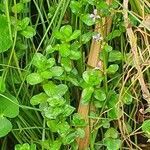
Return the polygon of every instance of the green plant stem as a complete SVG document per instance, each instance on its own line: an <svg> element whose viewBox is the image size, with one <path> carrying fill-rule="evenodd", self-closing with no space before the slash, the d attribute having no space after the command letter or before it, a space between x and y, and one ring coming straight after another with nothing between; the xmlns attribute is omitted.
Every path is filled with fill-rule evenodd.
<svg viewBox="0 0 150 150"><path fill-rule="evenodd" d="M142 8L140 2L141 1L133 0L129 0L131 4L131 7L133 7L133 10L141 16L143 16Z"/></svg>
<svg viewBox="0 0 150 150"><path fill-rule="evenodd" d="M104 84L106 95L108 92L108 85L107 82L108 84L107 79L107 67L108 61L107 63L108 59L108 54L104 49L102 53L103 55L103 65L104 79Z"/></svg>
<svg viewBox="0 0 150 150"><path fill-rule="evenodd" d="M46 141L45 140L45 130L46 124L45 117L43 121L43 125L42 138L42 142ZM44 148L42 144L42 150L46 149Z"/></svg>

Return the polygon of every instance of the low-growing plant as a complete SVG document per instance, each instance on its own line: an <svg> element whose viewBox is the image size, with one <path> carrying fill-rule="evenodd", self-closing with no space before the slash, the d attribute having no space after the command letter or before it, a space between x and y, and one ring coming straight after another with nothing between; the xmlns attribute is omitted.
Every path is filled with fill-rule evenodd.
<svg viewBox="0 0 150 150"><path fill-rule="evenodd" d="M69 149L76 150L97 150L142 149L143 144L150 146L144 141L149 141L150 136L149 105L150 98L149 91L149 84L150 80L149 75L149 24L149 2L146 0L143 1L129 0L62 0L40 1L22 0L18 1L14 0L6 0L0 2L0 95L0 144L2 150L10 149L21 150L34 150L39 149L46 150L65 150Z"/></svg>

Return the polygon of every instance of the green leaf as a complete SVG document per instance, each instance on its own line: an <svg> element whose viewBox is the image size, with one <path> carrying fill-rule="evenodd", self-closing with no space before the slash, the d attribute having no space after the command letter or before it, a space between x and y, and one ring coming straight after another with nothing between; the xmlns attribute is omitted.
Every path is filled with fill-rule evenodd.
<svg viewBox="0 0 150 150"><path fill-rule="evenodd" d="M32 73L28 75L26 79L29 84L33 85L41 83L44 79L41 77L39 73Z"/></svg>
<svg viewBox="0 0 150 150"><path fill-rule="evenodd" d="M93 34L91 33L93 32L88 32L86 33L81 36L81 40L83 44L85 44L91 40Z"/></svg>
<svg viewBox="0 0 150 150"><path fill-rule="evenodd" d="M19 144L15 145L15 150L30 150L30 145L27 143L23 143L25 144Z"/></svg>
<svg viewBox="0 0 150 150"><path fill-rule="evenodd" d="M52 74L53 77L58 77L62 75L64 71L65 70L61 67L59 66L55 66L50 69L50 70Z"/></svg>
<svg viewBox="0 0 150 150"><path fill-rule="evenodd" d="M47 123L48 126L52 132L58 132L59 133L61 137L63 137L67 134L69 133L70 126L69 125L66 121L60 122L62 121L59 122L55 120L49 120Z"/></svg>
<svg viewBox="0 0 150 150"><path fill-rule="evenodd" d="M78 150L79 149L79 145L78 145L77 141L73 141L75 142L71 143L71 149L74 150Z"/></svg>
<svg viewBox="0 0 150 150"><path fill-rule="evenodd" d="M111 64L107 69L107 73L110 74L115 74L119 68L119 65L115 64Z"/></svg>
<svg viewBox="0 0 150 150"><path fill-rule="evenodd" d="M69 133L70 125L65 121L66 122L61 122L57 125L58 131L57 131L60 135L60 136L65 138L65 135Z"/></svg>
<svg viewBox="0 0 150 150"><path fill-rule="evenodd" d="M42 55L44 54L39 53L35 53L33 57L32 64L38 68L38 69L45 70L46 68L46 66L47 60L45 56Z"/></svg>
<svg viewBox="0 0 150 150"><path fill-rule="evenodd" d="M126 53L124 56L124 59L126 64L133 67L134 65L135 67L133 57L131 52L128 52L130 53Z"/></svg>
<svg viewBox="0 0 150 150"><path fill-rule="evenodd" d="M15 47L16 53L18 59L22 59L25 54L26 50L27 48L28 50L28 45L24 43L20 40L17 40L16 43Z"/></svg>
<svg viewBox="0 0 150 150"><path fill-rule="evenodd" d="M71 49L69 58L73 60L77 60L81 58L81 52L80 51L76 51L72 50Z"/></svg>
<svg viewBox="0 0 150 150"><path fill-rule="evenodd" d="M107 148L109 150L119 150L119 149L121 146L121 140L119 139L105 138L103 142L104 142L104 144Z"/></svg>
<svg viewBox="0 0 150 150"><path fill-rule="evenodd" d="M55 38L60 40L64 40L64 36L63 35L60 31L56 30L57 31L53 31L55 32L53 33Z"/></svg>
<svg viewBox="0 0 150 150"><path fill-rule="evenodd" d="M12 7L12 12L14 13L18 13L22 12L24 8L24 4L22 3L18 3Z"/></svg>
<svg viewBox="0 0 150 150"><path fill-rule="evenodd" d="M12 129L12 125L10 121L6 118L4 117L0 117L0 138L6 136Z"/></svg>
<svg viewBox="0 0 150 150"><path fill-rule="evenodd" d="M77 41L73 41L75 42L71 43L70 48L71 51L78 51L81 46L81 45L82 44Z"/></svg>
<svg viewBox="0 0 150 150"><path fill-rule="evenodd" d="M70 4L70 6L72 13L77 14L75 15L79 15L80 14L82 10L81 11L82 4L81 6L80 2L72 0Z"/></svg>
<svg viewBox="0 0 150 150"><path fill-rule="evenodd" d="M119 29L121 33L126 32L126 27L125 27L123 22L119 22L118 27L119 25ZM138 25L138 21L135 19L137 21L137 25ZM131 21L130 23L132 24ZM132 26L134 26L133 24Z"/></svg>
<svg viewBox="0 0 150 150"><path fill-rule="evenodd" d="M97 10L98 10L102 17L106 17L111 15L109 6L106 1L98 1L96 5L97 6Z"/></svg>
<svg viewBox="0 0 150 150"><path fill-rule="evenodd" d="M40 72L40 76L44 79L51 79L53 77L53 73L49 70L44 70L46 71Z"/></svg>
<svg viewBox="0 0 150 150"><path fill-rule="evenodd" d="M64 67L65 71L70 72L72 69L72 64L71 60L67 57L63 57L62 59L61 57L61 66Z"/></svg>
<svg viewBox="0 0 150 150"><path fill-rule="evenodd" d="M104 1L99 1L97 4L97 8L100 9L105 10L103 9L107 10L109 9L109 8L108 4Z"/></svg>
<svg viewBox="0 0 150 150"><path fill-rule="evenodd" d="M56 107L63 106L65 104L66 100L62 97L51 97L53 98L48 98L47 101L51 107Z"/></svg>
<svg viewBox="0 0 150 150"><path fill-rule="evenodd" d="M117 9L119 6L119 4L115 1L114 0L111 4L111 6L113 9Z"/></svg>
<svg viewBox="0 0 150 150"><path fill-rule="evenodd" d="M56 4L55 2L54 4L48 7L49 12L48 10L49 13L48 14L48 19L52 18L53 17L58 6L57 2Z"/></svg>
<svg viewBox="0 0 150 150"><path fill-rule="evenodd" d="M76 132L72 132L70 133L67 135L65 135L67 136L63 138L63 144L66 145L71 144L75 139L77 137Z"/></svg>
<svg viewBox="0 0 150 150"><path fill-rule="evenodd" d="M0 76L0 93L1 93L5 92L6 88L6 85L4 80L2 76Z"/></svg>
<svg viewBox="0 0 150 150"><path fill-rule="evenodd" d="M64 84L60 84L56 87L57 93L59 96L63 96L68 90L68 86Z"/></svg>
<svg viewBox="0 0 150 150"><path fill-rule="evenodd" d="M104 101L106 99L106 95L104 91L105 90L99 89L98 89L94 91L94 96L97 100L102 101Z"/></svg>
<svg viewBox="0 0 150 150"><path fill-rule="evenodd" d="M81 30L75 30L72 34L69 39L69 41L71 41L78 38L81 34Z"/></svg>
<svg viewBox="0 0 150 150"><path fill-rule="evenodd" d="M104 47L104 50L107 52L111 52L113 48L109 45L107 43Z"/></svg>
<svg viewBox="0 0 150 150"><path fill-rule="evenodd" d="M4 93L6 94L0 95L0 116L3 116L11 118L15 118L19 113L19 104L16 98L10 94L8 93Z"/></svg>
<svg viewBox="0 0 150 150"><path fill-rule="evenodd" d="M128 91L126 87L124 90L125 93L124 93L122 98L124 103L128 105L130 105L132 103L133 99L130 91L129 90Z"/></svg>
<svg viewBox="0 0 150 150"><path fill-rule="evenodd" d="M105 134L105 138L111 138L115 139L118 138L118 132L114 127L113 129L112 127L108 129Z"/></svg>
<svg viewBox="0 0 150 150"><path fill-rule="evenodd" d="M63 109L63 117L68 117L69 116L74 112L75 108L69 105L65 105L65 107Z"/></svg>
<svg viewBox="0 0 150 150"><path fill-rule="evenodd" d="M0 53L1 53L8 50L11 46L12 44L11 36L9 30L9 26L7 20L7 18L5 16L1 15L0 16Z"/></svg>
<svg viewBox="0 0 150 150"><path fill-rule="evenodd" d="M83 117L82 119L82 116L80 114L77 113L73 114L73 116L72 125L76 127L85 127L86 126L86 122L85 121Z"/></svg>
<svg viewBox="0 0 150 150"><path fill-rule="evenodd" d="M94 100L94 104L96 108L102 108L104 104L104 101Z"/></svg>
<svg viewBox="0 0 150 150"><path fill-rule="evenodd" d="M36 32L34 28L30 26L27 26L25 29L20 32L21 34L22 35L26 38L33 38L31 37L35 36Z"/></svg>
<svg viewBox="0 0 150 150"><path fill-rule="evenodd" d="M106 38L108 41L120 36L121 36L121 34L120 30L113 30L111 33L110 32Z"/></svg>
<svg viewBox="0 0 150 150"><path fill-rule="evenodd" d="M55 119L64 112L64 109L61 107L47 107L49 108L45 108L44 111L45 116L50 119Z"/></svg>
<svg viewBox="0 0 150 150"><path fill-rule="evenodd" d="M30 146L30 150L36 150L36 145L35 144L31 144Z"/></svg>
<svg viewBox="0 0 150 150"><path fill-rule="evenodd" d="M107 104L108 108L112 108L117 105L119 100L118 95L115 91L111 90L110 90L108 94L108 99Z"/></svg>
<svg viewBox="0 0 150 150"><path fill-rule="evenodd" d="M86 88L82 91L81 100L83 104L84 104L88 103L91 99L92 95L94 91L94 88L93 87L90 87Z"/></svg>
<svg viewBox="0 0 150 150"><path fill-rule="evenodd" d="M149 135L150 135L150 119L146 120L145 120L142 125L142 131Z"/></svg>
<svg viewBox="0 0 150 150"><path fill-rule="evenodd" d="M70 54L70 44L66 43L62 43L64 44L60 44L59 47L59 51L61 56L64 57L68 57Z"/></svg>
<svg viewBox="0 0 150 150"><path fill-rule="evenodd" d="M45 67L48 69L53 67L55 64L55 58L49 58L48 60L47 58L47 63Z"/></svg>
<svg viewBox="0 0 150 150"><path fill-rule="evenodd" d="M84 81L88 84L92 86L97 85L99 85L103 79L102 71L101 73L99 70L91 69L93 70L88 70L84 72L82 76L83 76Z"/></svg>
<svg viewBox="0 0 150 150"><path fill-rule="evenodd" d="M138 21L134 16L131 15L133 14L129 14L128 19L129 17L130 24L133 26L139 26L139 27L144 26L140 24L140 26Z"/></svg>
<svg viewBox="0 0 150 150"><path fill-rule="evenodd" d="M48 120L47 123L48 128L49 127L51 132L57 132L58 128L58 121L56 120Z"/></svg>
<svg viewBox="0 0 150 150"><path fill-rule="evenodd" d="M62 26L60 29L60 33L66 38L70 38L70 37L72 34L72 26L68 25L64 25L66 26Z"/></svg>
<svg viewBox="0 0 150 150"><path fill-rule="evenodd" d="M30 19L28 17L26 17L20 21L19 22L17 28L18 32L19 30L23 30L29 25Z"/></svg>
<svg viewBox="0 0 150 150"><path fill-rule="evenodd" d="M23 143L25 144L18 144L15 146L15 150L36 150L36 145L34 144L29 145L28 143Z"/></svg>
<svg viewBox="0 0 150 150"><path fill-rule="evenodd" d="M30 99L30 103L33 105L38 105L39 104L47 101L48 97L45 93L42 92L42 93L35 95Z"/></svg>
<svg viewBox="0 0 150 150"><path fill-rule="evenodd" d="M80 128L77 128L76 132L76 136L80 138L84 138L85 137L85 133L84 129Z"/></svg>
<svg viewBox="0 0 150 150"><path fill-rule="evenodd" d="M95 142L94 145L95 150L101 150L103 147L103 142L101 141L97 141L99 142Z"/></svg>
<svg viewBox="0 0 150 150"><path fill-rule="evenodd" d="M103 128L110 128L110 123L111 119L106 118L102 119L102 123L101 121Z"/></svg>
<svg viewBox="0 0 150 150"><path fill-rule="evenodd" d="M116 120L120 118L123 114L121 109L118 107L116 106L112 108L108 113L108 117L114 120Z"/></svg>
<svg viewBox="0 0 150 150"><path fill-rule="evenodd" d="M58 93L57 92L56 86L53 82L49 82L45 84L44 83L43 88L44 90L47 95L51 97L56 96L57 96Z"/></svg>
<svg viewBox="0 0 150 150"><path fill-rule="evenodd" d="M70 82L75 86L79 86L79 82L77 77L74 75L70 74L66 76L65 79L65 80Z"/></svg>
<svg viewBox="0 0 150 150"><path fill-rule="evenodd" d="M125 130L126 128L125 132L128 134L133 132L132 126L129 124L131 123L125 122Z"/></svg>
<svg viewBox="0 0 150 150"><path fill-rule="evenodd" d="M67 85L63 84L56 85L52 82L51 82L44 84L43 87L44 90L47 95L51 97L58 97L56 96L60 97L64 95L67 91L68 89Z"/></svg>
<svg viewBox="0 0 150 150"><path fill-rule="evenodd" d="M81 19L87 26L91 26L94 25L95 22L94 21L90 16L90 14L82 14L80 18L81 18Z"/></svg>
<svg viewBox="0 0 150 150"><path fill-rule="evenodd" d="M122 60L123 57L121 52L120 51L116 51L114 50L109 53L109 57L108 61L111 62L118 61Z"/></svg>
<svg viewBox="0 0 150 150"><path fill-rule="evenodd" d="M56 50L51 46L53 45L48 45L45 50L47 54L50 54L54 52Z"/></svg>
<svg viewBox="0 0 150 150"><path fill-rule="evenodd" d="M53 141L49 148L51 150L60 150L61 144L62 144L62 140L60 139L56 139L58 140Z"/></svg>

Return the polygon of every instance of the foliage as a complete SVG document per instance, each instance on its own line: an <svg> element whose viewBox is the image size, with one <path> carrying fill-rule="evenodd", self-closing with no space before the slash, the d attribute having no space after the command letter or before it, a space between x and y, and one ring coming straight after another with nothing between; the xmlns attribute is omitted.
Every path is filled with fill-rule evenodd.
<svg viewBox="0 0 150 150"><path fill-rule="evenodd" d="M105 0L58 0L43 1L29 0L6 0L0 2L0 144L2 150L12 149L19 150L34 150L39 149L46 150L65 150L70 149L75 150L80 149L79 144L79 140L85 138L87 135L86 127L90 126L90 138L88 148L92 150L106 149L110 150L127 149L141 149L140 145L146 144L138 140L139 133L147 140L150 138L150 129L149 110L149 91L148 87L150 82L149 61L150 54L149 51L149 14L150 12L148 0L141 1L129 0L112 0L110 3ZM97 66L90 66L89 62L90 56L97 57L94 61L99 60ZM96 50L92 47L96 42L99 53L95 56L90 51ZM84 106L90 110L80 111L80 105ZM133 30L132 40L128 34ZM89 112L85 118L82 116L84 112ZM124 9L128 1L129 8Z"/></svg>

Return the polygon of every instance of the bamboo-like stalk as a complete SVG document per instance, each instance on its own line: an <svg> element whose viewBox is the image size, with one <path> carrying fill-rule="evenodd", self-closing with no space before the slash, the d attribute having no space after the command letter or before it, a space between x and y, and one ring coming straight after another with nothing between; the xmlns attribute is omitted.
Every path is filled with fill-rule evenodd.
<svg viewBox="0 0 150 150"><path fill-rule="evenodd" d="M99 58L98 58L100 50L101 44L101 42L98 42L94 40L92 40L92 42L89 55L87 64L91 67L93 67L93 68L97 66L99 61ZM97 24L95 27L95 32L99 32L100 34L100 24Z"/></svg>
<svg viewBox="0 0 150 150"><path fill-rule="evenodd" d="M85 128L85 137L82 139L77 139L78 147L79 145L79 150L85 150L89 147L90 131L91 131L93 127L94 121L93 119L89 119L88 114L89 116L89 111L95 111L96 109L94 105L92 103L91 105L87 104L86 105L81 103L81 101L80 101L78 109L78 113L83 117L88 124ZM101 46L102 46L100 41L95 41L93 38L92 43L90 49L90 51L87 64L91 67L94 68L98 66L98 68L99 66L102 71L102 63L99 59L99 54L101 50ZM95 29L95 31L99 33L104 37L110 32L112 23L112 18L110 17L106 17L108 18L103 18L102 23L100 23L96 24ZM111 0L107 0L105 1L109 4L113 1Z"/></svg>
<svg viewBox="0 0 150 150"><path fill-rule="evenodd" d="M88 148L89 144L90 134L90 130L89 123L90 121L88 116L89 112L89 108L92 107L88 105L90 104L83 104L82 105L81 100L78 108L78 112L85 120L88 124L85 128L85 137L83 139L79 139L77 140L79 148L79 150L83 150L87 148ZM100 49L101 44L99 43L101 42L97 42L94 40L92 40L92 42L89 55L88 59L88 63L87 64L91 67L93 68L97 66L98 61L98 57ZM99 27L98 29L99 25L96 25L95 30L96 31L98 31ZM92 105L93 109L96 109L93 107Z"/></svg>

